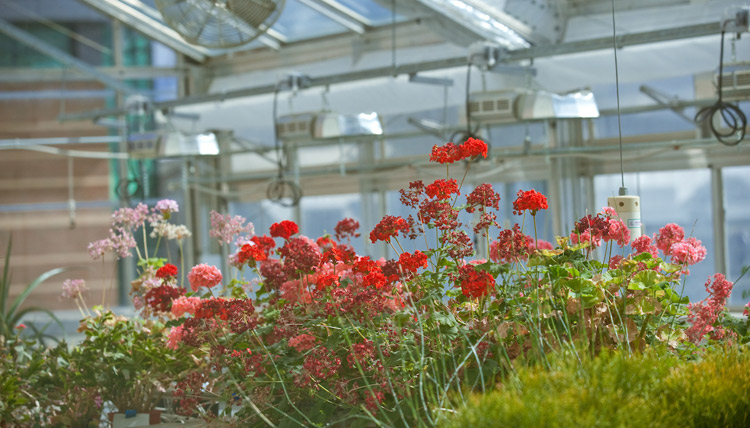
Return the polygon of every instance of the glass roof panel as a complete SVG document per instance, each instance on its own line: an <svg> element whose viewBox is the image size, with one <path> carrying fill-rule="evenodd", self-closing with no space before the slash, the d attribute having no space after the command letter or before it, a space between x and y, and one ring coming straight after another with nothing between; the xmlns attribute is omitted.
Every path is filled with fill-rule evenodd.
<svg viewBox="0 0 750 428"><path fill-rule="evenodd" d="M373 0L336 0L341 4L370 20L373 25L382 25L389 24L392 19L392 14L390 9ZM397 21L401 21L404 18L397 13Z"/></svg>
<svg viewBox="0 0 750 428"><path fill-rule="evenodd" d="M273 25L273 29L278 31L288 38L288 41L295 41L349 31L345 27L307 6L296 0L287 0L284 8L277 22Z"/></svg>

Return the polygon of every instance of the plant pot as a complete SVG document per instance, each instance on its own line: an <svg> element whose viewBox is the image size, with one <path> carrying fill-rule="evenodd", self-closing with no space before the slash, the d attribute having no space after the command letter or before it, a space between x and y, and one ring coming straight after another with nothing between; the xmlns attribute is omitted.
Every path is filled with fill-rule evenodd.
<svg viewBox="0 0 750 428"><path fill-rule="evenodd" d="M148 425L156 425L161 423L161 410L153 410L148 413L135 413L127 412L109 413L110 427L115 428L136 427Z"/></svg>

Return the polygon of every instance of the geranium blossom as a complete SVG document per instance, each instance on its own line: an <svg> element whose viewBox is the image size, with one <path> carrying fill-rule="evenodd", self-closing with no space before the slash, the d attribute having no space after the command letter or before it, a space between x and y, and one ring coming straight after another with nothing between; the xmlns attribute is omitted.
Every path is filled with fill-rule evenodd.
<svg viewBox="0 0 750 428"><path fill-rule="evenodd" d="M404 233L409 231L409 224L401 217L389 216L385 216L375 227L370 234L370 240L374 243L378 241L390 242L390 239L398 235L399 232Z"/></svg>
<svg viewBox="0 0 750 428"><path fill-rule="evenodd" d="M725 333L723 326L719 325L717 322L722 315L726 304L727 299L731 293L733 287L733 283L727 280L723 274L715 274L706 281L705 288L710 296L698 303L692 303L688 305L688 322L692 325L685 332L689 339L694 343L699 343L703 337L710 333L713 339L720 339L724 337Z"/></svg>
<svg viewBox="0 0 750 428"><path fill-rule="evenodd" d="M361 235L357 232L360 226L359 222L351 218L345 218L338 222L334 229L336 239L340 241L346 238L356 238Z"/></svg>
<svg viewBox="0 0 750 428"><path fill-rule="evenodd" d="M147 305L154 311L164 313L170 312L173 300L185 294L185 290L181 288L176 287L166 284L161 285L151 289L145 294L144 299Z"/></svg>
<svg viewBox="0 0 750 428"><path fill-rule="evenodd" d="M513 203L513 213L520 216L525 211L529 211L532 216L536 214L538 210L544 209L544 210L548 209L548 205L546 197L533 189L528 191L519 190L517 194L517 198Z"/></svg>
<svg viewBox="0 0 750 428"><path fill-rule="evenodd" d="M671 254L673 262L679 264L693 265L705 259L706 255L706 248L701 245L701 241L691 237L686 240L674 243L670 248L669 253Z"/></svg>
<svg viewBox="0 0 750 428"><path fill-rule="evenodd" d="M270 235L273 237L280 237L284 239L289 239L293 235L299 232L299 228L297 224L289 220L285 220L278 223L275 223L270 226Z"/></svg>
<svg viewBox="0 0 750 428"><path fill-rule="evenodd" d="M191 314L191 315L195 314L196 309L200 304L200 298L196 296L192 296L188 297L183 295L178 297L172 301L171 312L175 317L180 317L187 313Z"/></svg>
<svg viewBox="0 0 750 428"><path fill-rule="evenodd" d="M318 340L313 336L309 334L304 333L288 339L288 345L293 348L299 352L303 352L313 348L317 344Z"/></svg>
<svg viewBox="0 0 750 428"><path fill-rule="evenodd" d="M494 287L494 279L488 272L476 270L474 265L468 264L463 266L459 270L459 282L462 292L466 297L473 298L478 298L487 295Z"/></svg>
<svg viewBox="0 0 750 428"><path fill-rule="evenodd" d="M193 267L188 275L188 279L192 289L194 292L202 287L211 288L219 284L222 279L222 275L219 269L214 266L204 264L200 264Z"/></svg>
<svg viewBox="0 0 750 428"><path fill-rule="evenodd" d="M671 255L670 251L673 244L682 241L684 238L684 229L678 225L673 223L669 223L660 229L655 238L656 246L663 253L667 256Z"/></svg>
<svg viewBox="0 0 750 428"><path fill-rule="evenodd" d="M484 183L474 189L467 197L467 204L469 205L466 209L467 212L472 213L477 209L483 211L487 208L499 209L500 196L496 193L491 185L487 183Z"/></svg>
<svg viewBox="0 0 750 428"><path fill-rule="evenodd" d="M175 265L167 263L156 271L156 277L166 279L175 277L178 273L178 269Z"/></svg>
<svg viewBox="0 0 750 428"><path fill-rule="evenodd" d="M456 145L451 141L442 146L434 145L430 157L430 161L445 164L450 164L465 159L481 156L486 158L488 149L487 145L484 141L470 137L462 145Z"/></svg>
<svg viewBox="0 0 750 428"><path fill-rule="evenodd" d="M425 193L431 198L435 198L441 200L449 199L453 194L460 194L457 181L454 179L439 179L428 185L425 189Z"/></svg>
<svg viewBox="0 0 750 428"><path fill-rule="evenodd" d="M631 246L635 251L635 255L640 254L646 252L650 253L655 259L658 255L658 248L654 245L652 245L652 239L646 235L642 235L631 242Z"/></svg>

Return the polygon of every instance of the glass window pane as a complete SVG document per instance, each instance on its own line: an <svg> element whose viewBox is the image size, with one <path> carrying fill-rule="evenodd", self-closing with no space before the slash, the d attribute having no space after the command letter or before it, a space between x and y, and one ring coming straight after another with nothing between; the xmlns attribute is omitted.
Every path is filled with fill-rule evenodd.
<svg viewBox="0 0 750 428"><path fill-rule="evenodd" d="M713 220L711 204L711 180L709 171L703 169L634 173L625 174L625 183L629 188L630 194L641 196L641 217L645 235L652 236L668 223L675 223L684 228L686 237L692 236L700 240L707 250L707 255L704 261L690 267L690 273L685 284L685 294L689 296L691 301L699 301L708 296L703 285L708 278L716 272L714 257ZM594 180L596 203L600 206L606 206L607 197L616 195L621 183L619 174L597 175Z"/></svg>
<svg viewBox="0 0 750 428"><path fill-rule="evenodd" d="M750 266L750 199L747 192L750 187L750 167L746 166L723 168L723 174L725 205L725 212L727 247L728 279L733 282L738 278L744 266ZM750 299L750 272L739 281L735 285L728 303L733 309L741 309ZM747 297L742 297L744 292Z"/></svg>
<svg viewBox="0 0 750 428"><path fill-rule="evenodd" d="M363 254L364 248L364 240L370 232L364 230L361 198L359 194L341 194L342 195L306 196L301 201L302 218L300 224L302 233L312 239L316 239L327 234L334 235L334 228L339 221L345 218L352 218L360 223L360 237L352 239L351 244L358 254Z"/></svg>
<svg viewBox="0 0 750 428"><path fill-rule="evenodd" d="M331 19L307 6L306 6L295 0L287 0L283 11L272 28L285 35L290 41L293 41L349 31L346 28Z"/></svg>

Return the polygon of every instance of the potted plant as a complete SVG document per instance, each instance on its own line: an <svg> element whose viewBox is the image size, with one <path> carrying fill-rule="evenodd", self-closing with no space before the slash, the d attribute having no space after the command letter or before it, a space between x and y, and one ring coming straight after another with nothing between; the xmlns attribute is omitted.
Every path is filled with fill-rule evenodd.
<svg viewBox="0 0 750 428"><path fill-rule="evenodd" d="M128 415L134 414L148 414L147 422L151 424L160 422L159 412L156 408L163 395L181 373L195 365L187 354L175 352L165 345L164 326L157 322L128 319L116 315L110 311L99 310L94 317L87 318L82 321L80 330L87 336L81 343L71 350L69 357L70 369L78 375L82 387L97 389L101 402L110 403L118 412Z"/></svg>

